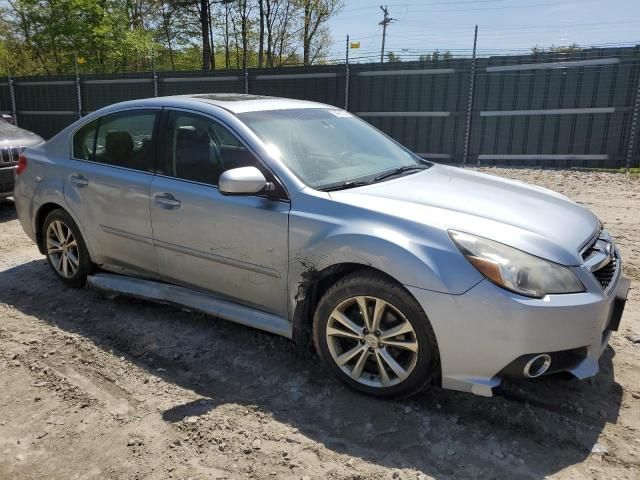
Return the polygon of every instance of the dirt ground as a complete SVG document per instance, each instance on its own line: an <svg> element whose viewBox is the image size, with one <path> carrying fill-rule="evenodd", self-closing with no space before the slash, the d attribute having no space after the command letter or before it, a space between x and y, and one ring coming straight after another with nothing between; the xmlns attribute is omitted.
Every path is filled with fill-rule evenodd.
<svg viewBox="0 0 640 480"><path fill-rule="evenodd" d="M621 326L601 360L599 376L582 382L554 377L508 384L502 397L486 398L437 389L405 401L379 401L353 393L335 382L312 355L299 351L288 340L216 319L168 307L122 298L110 300L91 290L66 288L56 280L36 248L22 232L10 202L0 208L0 479L143 479L236 479L521 478L640 478L640 346L626 337L640 333L640 178L622 174L564 171L484 169L490 173L519 179L557 190L594 210L616 237L623 253L625 274L634 282Z"/></svg>

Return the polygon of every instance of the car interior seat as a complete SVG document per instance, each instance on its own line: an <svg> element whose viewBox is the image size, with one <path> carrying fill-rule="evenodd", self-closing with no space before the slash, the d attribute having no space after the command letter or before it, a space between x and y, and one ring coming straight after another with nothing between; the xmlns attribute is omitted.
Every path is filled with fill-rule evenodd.
<svg viewBox="0 0 640 480"><path fill-rule="evenodd" d="M131 166L130 164L132 160L134 145L131 135L125 131L111 131L106 134L104 156L105 162L112 165L123 166Z"/></svg>
<svg viewBox="0 0 640 480"><path fill-rule="evenodd" d="M192 125L188 125L177 128L175 143L175 175L180 178L216 185L219 177L222 172L222 160L213 147L211 139L206 130Z"/></svg>

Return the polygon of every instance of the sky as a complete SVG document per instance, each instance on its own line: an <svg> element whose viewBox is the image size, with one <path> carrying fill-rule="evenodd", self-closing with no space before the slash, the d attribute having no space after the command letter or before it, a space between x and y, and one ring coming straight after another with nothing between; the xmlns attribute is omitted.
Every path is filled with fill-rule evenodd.
<svg viewBox="0 0 640 480"><path fill-rule="evenodd" d="M378 0L344 0L344 8L329 22L333 43L329 58L344 59L346 36L350 36L351 41L360 41L361 49L350 49L351 61L376 61L380 54L382 29L378 24L384 17L379 5L387 5L390 16L395 19L387 28L386 51L392 51L407 60L419 54L436 50L469 55L473 46L474 25L478 25L478 53L512 53L528 51L534 46L568 45L574 43L584 46L611 44L640 44L640 0L392 0L382 3Z"/></svg>

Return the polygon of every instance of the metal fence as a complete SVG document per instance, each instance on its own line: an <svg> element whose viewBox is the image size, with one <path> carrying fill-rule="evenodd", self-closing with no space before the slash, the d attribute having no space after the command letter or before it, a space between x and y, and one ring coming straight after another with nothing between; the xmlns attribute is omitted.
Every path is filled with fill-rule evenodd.
<svg viewBox="0 0 640 480"><path fill-rule="evenodd" d="M9 78L0 83L0 110L14 114L19 124L48 138L79 117L108 104L124 100L177 94L215 92L240 92L314 100L345 108L366 120L421 155L442 162L455 163L607 168L640 167L640 143L637 139L640 98L640 47L584 50L568 53L544 53L528 55L439 59L434 61L362 64L350 64L236 71L155 72L132 74Z"/></svg>

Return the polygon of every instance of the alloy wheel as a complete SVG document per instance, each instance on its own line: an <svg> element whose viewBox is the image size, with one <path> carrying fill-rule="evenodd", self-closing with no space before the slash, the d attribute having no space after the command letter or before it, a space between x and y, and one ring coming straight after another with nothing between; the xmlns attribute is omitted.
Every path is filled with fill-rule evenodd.
<svg viewBox="0 0 640 480"><path fill-rule="evenodd" d="M54 220L48 225L46 233L46 249L52 265L58 274L66 278L72 278L78 271L80 264L79 251L77 242L71 230L66 224L59 220Z"/></svg>
<svg viewBox="0 0 640 480"><path fill-rule="evenodd" d="M382 388L397 385L409 377L417 363L419 348L417 337L413 327L406 317L395 307L386 301L376 297L366 296L356 296L341 302L332 312L326 326L326 339L329 350L336 365L352 379L364 385Z"/></svg>

